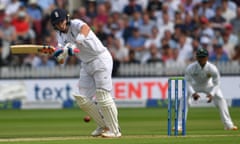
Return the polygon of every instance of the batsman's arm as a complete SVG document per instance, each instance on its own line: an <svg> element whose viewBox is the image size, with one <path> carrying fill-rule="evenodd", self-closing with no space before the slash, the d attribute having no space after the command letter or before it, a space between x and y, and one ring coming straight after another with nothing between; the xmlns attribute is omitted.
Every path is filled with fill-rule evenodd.
<svg viewBox="0 0 240 144"><path fill-rule="evenodd" d="M81 26L80 29L79 33L76 38L77 43L81 43L88 35L90 31L90 29L88 25L86 24L85 24Z"/></svg>

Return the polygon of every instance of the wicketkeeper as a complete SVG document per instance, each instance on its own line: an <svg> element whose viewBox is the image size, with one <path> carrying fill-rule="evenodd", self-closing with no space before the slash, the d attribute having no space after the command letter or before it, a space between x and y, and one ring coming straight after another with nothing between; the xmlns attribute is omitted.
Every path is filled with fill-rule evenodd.
<svg viewBox="0 0 240 144"><path fill-rule="evenodd" d="M54 9L51 14L51 22L57 33L56 37L60 46L65 47L56 51L54 55L59 62L63 63L66 57L69 56L76 55L82 62L81 66L79 82L78 87L79 91L78 91L73 94L77 102L81 109L94 119L97 124L97 129L92 132L91 136L114 137L120 137L121 135L118 120L118 111L114 101L111 95L112 85L112 79L111 75L112 73L113 61L111 55L107 49L97 37L87 24L81 20L78 19L70 20L69 16L65 10L61 9ZM77 48L81 52L74 53ZM92 100L95 95L96 102Z"/></svg>
<svg viewBox="0 0 240 144"><path fill-rule="evenodd" d="M220 88L220 74L216 66L208 61L208 53L207 49L203 48L199 48L197 51L196 55L197 61L191 64L186 68L185 77L188 87L187 101L188 103L191 98L193 98L196 102L200 97L199 93L205 93L208 100L205 102L209 103L213 101L213 102L218 109L220 113L222 123L224 124L224 129L227 130L236 130L239 128L238 127L234 125L231 119L226 101L223 96L222 92ZM182 126L181 128L182 122L182 112L181 110L183 106L183 99L181 99L180 104L178 122L178 131L182 131ZM187 117L188 108L188 104L187 103L186 109L186 119Z"/></svg>

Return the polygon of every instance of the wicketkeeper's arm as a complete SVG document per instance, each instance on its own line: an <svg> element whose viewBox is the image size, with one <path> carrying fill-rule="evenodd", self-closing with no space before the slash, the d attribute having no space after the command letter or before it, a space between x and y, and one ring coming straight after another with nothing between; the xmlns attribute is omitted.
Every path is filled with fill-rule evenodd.
<svg viewBox="0 0 240 144"><path fill-rule="evenodd" d="M212 72L211 74L212 78L213 85L214 85L211 91L210 92L211 95L214 96L215 96L215 94L220 87L220 75L219 71L215 68Z"/></svg>

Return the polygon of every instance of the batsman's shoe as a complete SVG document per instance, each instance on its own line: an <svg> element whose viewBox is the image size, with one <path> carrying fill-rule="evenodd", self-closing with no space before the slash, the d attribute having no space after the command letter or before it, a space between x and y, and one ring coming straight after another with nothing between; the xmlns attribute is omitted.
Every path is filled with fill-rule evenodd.
<svg viewBox="0 0 240 144"><path fill-rule="evenodd" d="M97 128L90 134L94 137L101 136L102 134L102 133L107 129L103 127L99 127Z"/></svg>
<svg viewBox="0 0 240 144"><path fill-rule="evenodd" d="M231 130L235 131L239 129L238 128L237 126L234 126L230 128L225 128L225 130Z"/></svg>
<svg viewBox="0 0 240 144"><path fill-rule="evenodd" d="M107 138L118 138L122 136L122 134L120 132L116 133L114 133L108 130L109 131L106 131L102 133L102 137Z"/></svg>

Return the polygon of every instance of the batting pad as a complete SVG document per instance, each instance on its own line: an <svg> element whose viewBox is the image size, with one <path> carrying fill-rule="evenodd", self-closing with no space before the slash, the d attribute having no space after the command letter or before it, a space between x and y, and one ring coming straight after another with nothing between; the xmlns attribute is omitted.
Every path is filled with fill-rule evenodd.
<svg viewBox="0 0 240 144"><path fill-rule="evenodd" d="M111 95L108 91L101 89L97 89L96 92L96 100L98 104L104 118L105 123L106 125L110 130L112 132L116 134L120 133L119 132L118 117L118 113L117 108L113 100Z"/></svg>
<svg viewBox="0 0 240 144"><path fill-rule="evenodd" d="M79 95L73 94L73 95L75 98L80 108L84 111L91 117L92 117L99 127L106 127L105 123L104 123L102 115L100 113L96 104L86 97Z"/></svg>

